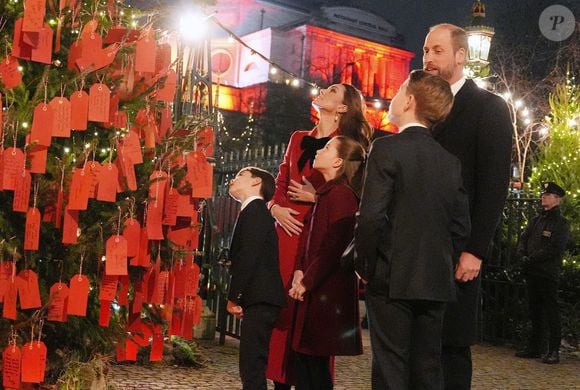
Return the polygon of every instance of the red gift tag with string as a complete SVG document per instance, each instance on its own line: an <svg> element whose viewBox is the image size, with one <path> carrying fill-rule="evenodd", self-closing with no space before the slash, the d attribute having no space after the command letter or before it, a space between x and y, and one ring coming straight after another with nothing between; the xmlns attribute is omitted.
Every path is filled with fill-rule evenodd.
<svg viewBox="0 0 580 390"><path fill-rule="evenodd" d="M115 116L118 111L119 107L119 96L118 94L114 94L110 96L109 119L102 125L109 127L113 124Z"/></svg>
<svg viewBox="0 0 580 390"><path fill-rule="evenodd" d="M11 147L6 149L5 149L2 155L3 159L3 169L2 171L3 175L2 182L4 190L15 190L16 186L16 181L20 179L22 172L24 168L24 163L25 159L24 154L21 149Z"/></svg>
<svg viewBox="0 0 580 390"><path fill-rule="evenodd" d="M190 263L186 267L185 296L195 296L198 294L200 273L200 269L198 265L194 263Z"/></svg>
<svg viewBox="0 0 580 390"><path fill-rule="evenodd" d="M38 250L39 248L40 229L41 221L41 213L35 206L27 211L26 221L24 243L24 250Z"/></svg>
<svg viewBox="0 0 580 390"><path fill-rule="evenodd" d="M125 111L117 111L113 117L112 126L116 128L120 128L123 129L127 127L128 121L127 115Z"/></svg>
<svg viewBox="0 0 580 390"><path fill-rule="evenodd" d="M186 274L187 270L185 269L186 265L180 262L172 268L172 272L173 292L174 298L181 298L185 297L185 290Z"/></svg>
<svg viewBox="0 0 580 390"><path fill-rule="evenodd" d="M88 161L87 165L89 173L91 179L88 196L90 198L95 198L97 190L99 175L102 168L101 164L97 161Z"/></svg>
<svg viewBox="0 0 580 390"><path fill-rule="evenodd" d="M31 177L30 173L27 169L25 172L24 170L20 179L16 183L16 187L14 191L13 206L13 211L18 212L27 212L29 208L30 195L31 185Z"/></svg>
<svg viewBox="0 0 580 390"><path fill-rule="evenodd" d="M95 83L90 89L89 97L88 116L88 121L103 122L107 122L109 118L110 100L110 91L108 87L104 84L100 83Z"/></svg>
<svg viewBox="0 0 580 390"><path fill-rule="evenodd" d="M171 187L169 189L165 199L164 211L162 223L164 225L172 226L176 225L177 221L177 217L178 203L180 195L175 188Z"/></svg>
<svg viewBox="0 0 580 390"><path fill-rule="evenodd" d="M112 44L103 49L99 49L95 54L93 58L93 65L92 70L95 71L111 65L115 59L116 55L120 48L120 45L116 44Z"/></svg>
<svg viewBox="0 0 580 390"><path fill-rule="evenodd" d="M128 276L120 276L119 279L119 283L121 287L118 294L118 298L117 301L118 305L124 306L128 306L129 289L130 285Z"/></svg>
<svg viewBox="0 0 580 390"><path fill-rule="evenodd" d="M213 146L214 142L214 134L213 129L210 125L199 130L196 136L197 148L204 152L205 156L210 157L214 156L214 150Z"/></svg>
<svg viewBox="0 0 580 390"><path fill-rule="evenodd" d="M52 136L56 137L60 137L69 138L71 134L71 105L70 101L66 98L61 96L62 97L55 97L50 101L49 105L53 111L53 117Z"/></svg>
<svg viewBox="0 0 580 390"><path fill-rule="evenodd" d="M173 70L169 70L165 79L163 82L162 88L160 88L155 97L157 101L163 101L169 103L173 102L175 96L177 85L177 73Z"/></svg>
<svg viewBox="0 0 580 390"><path fill-rule="evenodd" d="M13 269L13 262L7 261L1 261L0 264L0 303L3 302L5 295L11 281Z"/></svg>
<svg viewBox="0 0 580 390"><path fill-rule="evenodd" d="M149 240L147 230L144 226L141 230L140 239L138 260L136 266L149 267L151 263L150 252Z"/></svg>
<svg viewBox="0 0 580 390"><path fill-rule="evenodd" d="M168 288L169 276L169 271L160 271L155 279L155 283L153 291L151 295L150 303L155 304L165 304L165 295Z"/></svg>
<svg viewBox="0 0 580 390"><path fill-rule="evenodd" d="M99 295L99 300L104 301L113 301L117 294L118 283L119 277L116 275L103 275L100 288Z"/></svg>
<svg viewBox="0 0 580 390"><path fill-rule="evenodd" d="M134 258L139 255L140 237L141 227L139 223L135 218L129 218L125 221L124 226L123 235L127 242L127 256ZM138 265L133 263L130 265Z"/></svg>
<svg viewBox="0 0 580 390"><path fill-rule="evenodd" d="M106 275L128 275L127 265L128 267L127 254L127 240L121 235L113 235L106 242Z"/></svg>
<svg viewBox="0 0 580 390"><path fill-rule="evenodd" d="M46 0L26 0L25 2L23 22L23 31L34 32L39 32L43 26L44 19L46 11Z"/></svg>
<svg viewBox="0 0 580 390"><path fill-rule="evenodd" d="M16 279L16 285L18 292L20 303L20 308L24 310L38 308L42 306L37 275L34 271L26 269L28 270L22 270L18 275Z"/></svg>
<svg viewBox="0 0 580 390"><path fill-rule="evenodd" d="M50 321L63 322L67 322L67 308L69 296L69 289L67 285L61 282L56 282L50 289L49 307L48 312L47 319Z"/></svg>
<svg viewBox="0 0 580 390"><path fill-rule="evenodd" d="M172 60L172 48L170 44L166 43L157 46L156 67L156 74L163 74L167 73L170 69L171 64Z"/></svg>
<svg viewBox="0 0 580 390"><path fill-rule="evenodd" d="M63 235L62 244L76 244L78 237L77 235L78 231L78 214L79 212L75 210L70 210L67 206L64 212L63 231Z"/></svg>
<svg viewBox="0 0 580 390"><path fill-rule="evenodd" d="M22 74L19 68L19 64L16 58L11 56L9 56L0 62L0 77L6 89L11 89L21 84L22 80Z"/></svg>
<svg viewBox="0 0 580 390"><path fill-rule="evenodd" d="M21 381L25 383L40 383L44 381L44 377L46 365L46 356L47 352L45 344L41 341L30 341L23 346L21 352L22 357L21 376Z"/></svg>
<svg viewBox="0 0 580 390"><path fill-rule="evenodd" d="M117 145L117 150L121 153L123 158L128 158L134 164L139 164L143 163L143 155L142 153L139 135L135 128L132 128L120 141Z"/></svg>
<svg viewBox="0 0 580 390"><path fill-rule="evenodd" d="M100 310L99 321L99 326L106 327L110 326L109 325L111 313L111 303L112 302L108 301L101 300Z"/></svg>
<svg viewBox="0 0 580 390"><path fill-rule="evenodd" d="M51 139L53 131L52 127L54 123L54 111L48 104L40 103L35 107L30 135L30 143L35 143L44 146L49 147L51 143Z"/></svg>
<svg viewBox="0 0 580 390"><path fill-rule="evenodd" d="M81 168L75 168L73 174L69 191L68 209L73 210L86 210L88 206L88 202L92 179L90 172L87 166L89 164L85 164L85 167Z"/></svg>
<svg viewBox="0 0 580 390"><path fill-rule="evenodd" d="M160 139L164 139L168 135L167 134L172 132L173 121L172 116L172 111L170 107L166 107L161 110L160 124L159 127L159 135Z"/></svg>
<svg viewBox="0 0 580 390"><path fill-rule="evenodd" d="M32 48L31 57L31 61L47 64L51 64L52 60L51 56L52 52L53 32L49 24L45 24L38 33L38 42L36 46Z"/></svg>
<svg viewBox="0 0 580 390"><path fill-rule="evenodd" d="M3 314L3 318L15 320L17 319L17 287L15 282L15 278L13 278L12 274L4 295Z"/></svg>
<svg viewBox="0 0 580 390"><path fill-rule="evenodd" d="M97 190L97 194L96 199L100 201L114 202L116 201L117 187L118 169L116 165L111 163L104 163L101 168L99 172Z"/></svg>
<svg viewBox="0 0 580 390"><path fill-rule="evenodd" d="M152 32L148 32L146 36L137 41L136 47L135 62L135 69L137 72L148 73L155 73L155 67L156 53L157 43L153 37Z"/></svg>
<svg viewBox="0 0 580 390"><path fill-rule="evenodd" d="M84 91L74 91L70 97L71 112L71 116L70 125L72 130L78 131L82 131L87 129L88 122L89 102L89 95Z"/></svg>
<svg viewBox="0 0 580 390"><path fill-rule="evenodd" d="M67 315L73 315L85 317L87 308L88 298L89 293L90 289L90 283L88 278L86 275L78 274L72 277L70 281L70 293L68 305L67 310Z"/></svg>
<svg viewBox="0 0 580 390"><path fill-rule="evenodd" d="M192 203L192 199L189 195L185 194L179 194L177 206L177 216L191 218L194 212L194 204Z"/></svg>
<svg viewBox="0 0 580 390"><path fill-rule="evenodd" d="M2 366L3 388L8 389L20 389L21 380L20 382L21 375L21 351L19 347L13 344L9 344L4 350L2 356Z"/></svg>
<svg viewBox="0 0 580 390"><path fill-rule="evenodd" d="M149 240L161 240L164 238L162 228L162 224L164 204L167 182L167 173L162 171L156 170L150 176L149 195L147 209L147 217L146 224Z"/></svg>
<svg viewBox="0 0 580 390"><path fill-rule="evenodd" d="M127 339L125 343L125 357L127 361L136 361L137 359L137 355L139 347L136 343L131 340Z"/></svg>
<svg viewBox="0 0 580 390"><path fill-rule="evenodd" d="M213 193L213 167L207 160L204 154L198 151L193 151L187 157L187 171L186 178L192 187L192 197L197 198L210 198Z"/></svg>
<svg viewBox="0 0 580 390"><path fill-rule="evenodd" d="M41 145L32 145L34 146L29 146L27 154L30 164L30 173L37 173L44 174L46 171L46 167L48 152L48 147Z"/></svg>

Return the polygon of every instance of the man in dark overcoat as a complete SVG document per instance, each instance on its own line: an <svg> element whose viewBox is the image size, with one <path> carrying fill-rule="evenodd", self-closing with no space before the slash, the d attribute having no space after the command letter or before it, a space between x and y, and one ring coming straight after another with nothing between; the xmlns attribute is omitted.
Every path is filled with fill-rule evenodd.
<svg viewBox="0 0 580 390"><path fill-rule="evenodd" d="M543 345L544 324L548 324L549 336L548 352L542 359L543 363L552 364L560 363L559 350L561 339L561 328L560 315L558 307L558 282L563 255L570 235L570 228L568 222L562 215L559 207L561 200L565 195L564 189L552 182L543 183L541 199L542 213L530 221L522 235L518 247L518 252L522 259L523 267L528 292L529 314L532 325L532 332L526 348L515 355L522 358L536 358L541 356Z"/></svg>
<svg viewBox="0 0 580 390"><path fill-rule="evenodd" d="M472 366L470 346L476 342L478 315L480 300L480 267L489 254L490 244L499 221L505 201L509 182L512 142L512 128L508 106L502 98L478 87L472 80L466 80L463 71L468 49L466 32L462 29L450 24L441 24L431 28L425 40L423 58L424 71L443 77L449 82L455 98L451 113L444 122L433 130L434 137L446 150L458 157L462 164L463 185L468 193L472 229L470 238L456 265L455 276L457 283L457 302L448 305L444 316L442 361L446 389L471 389Z"/></svg>

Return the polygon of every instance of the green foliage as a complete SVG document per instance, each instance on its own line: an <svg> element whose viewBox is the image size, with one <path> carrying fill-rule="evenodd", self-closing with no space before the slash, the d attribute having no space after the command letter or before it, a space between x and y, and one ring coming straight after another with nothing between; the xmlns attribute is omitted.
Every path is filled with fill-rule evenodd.
<svg viewBox="0 0 580 390"><path fill-rule="evenodd" d="M107 377L108 367L110 363L108 359L102 356L96 356L86 362L78 360L73 356L66 366L66 368L58 379L57 384L57 388L63 390L114 389L113 385L107 383Z"/></svg>
<svg viewBox="0 0 580 390"><path fill-rule="evenodd" d="M547 120L549 127L549 141L541 146L538 152L532 172L530 183L532 189L539 189L542 182L549 181L556 182L567 191L567 195L563 200L561 207L564 215L570 223L573 236L577 243L580 238L580 89L574 77L569 76L566 82L558 85L550 96L549 100L551 111Z"/></svg>

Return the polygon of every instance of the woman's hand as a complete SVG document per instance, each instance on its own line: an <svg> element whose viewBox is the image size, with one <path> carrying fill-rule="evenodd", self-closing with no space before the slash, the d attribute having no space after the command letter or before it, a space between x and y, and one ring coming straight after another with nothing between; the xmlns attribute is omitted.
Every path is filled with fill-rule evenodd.
<svg viewBox="0 0 580 390"><path fill-rule="evenodd" d="M289 296L295 300L304 301L304 294L306 290L305 286L302 284L303 274L304 273L300 270L295 271L292 283L292 287L289 291Z"/></svg>
<svg viewBox="0 0 580 390"><path fill-rule="evenodd" d="M310 203L315 203L315 196L316 192L312 184L304 177L302 177L304 184L299 183L291 179L288 189L287 193L291 200L296 201Z"/></svg>
<svg viewBox="0 0 580 390"><path fill-rule="evenodd" d="M299 212L291 208L280 206L275 204L271 207L270 211L272 215L278 223L284 230L289 236L295 235L299 235L302 231L303 223L292 216L297 214L298 216Z"/></svg>

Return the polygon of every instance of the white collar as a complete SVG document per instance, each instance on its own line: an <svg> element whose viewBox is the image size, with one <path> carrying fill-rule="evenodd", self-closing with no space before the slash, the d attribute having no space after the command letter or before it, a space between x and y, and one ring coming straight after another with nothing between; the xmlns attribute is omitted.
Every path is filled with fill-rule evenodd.
<svg viewBox="0 0 580 390"><path fill-rule="evenodd" d="M466 79L463 75L463 77L451 85L451 90L454 96L456 95L465 83L466 81Z"/></svg>
<svg viewBox="0 0 580 390"><path fill-rule="evenodd" d="M399 133L401 133L406 129L410 127L420 127L427 128L425 125L417 122L411 122L404 125L399 128Z"/></svg>
<svg viewBox="0 0 580 390"><path fill-rule="evenodd" d="M250 196L243 202L241 206L241 210L240 211L244 209L248 204L254 200L259 199L263 199L262 197L258 196Z"/></svg>

